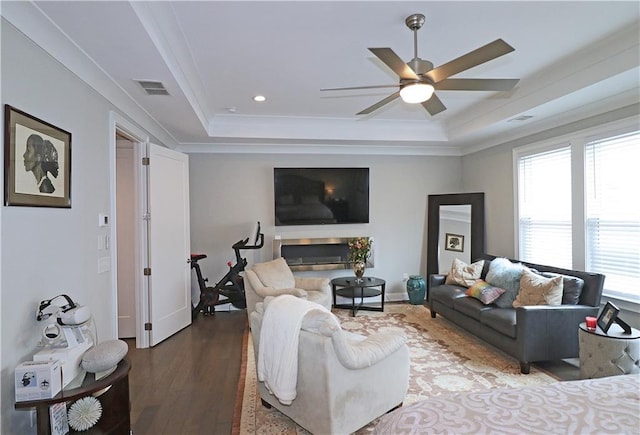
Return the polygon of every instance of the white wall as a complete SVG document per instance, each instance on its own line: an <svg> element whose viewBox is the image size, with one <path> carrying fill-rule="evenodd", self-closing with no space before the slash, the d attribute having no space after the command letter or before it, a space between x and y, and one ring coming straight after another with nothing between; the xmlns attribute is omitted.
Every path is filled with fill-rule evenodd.
<svg viewBox="0 0 640 435"><path fill-rule="evenodd" d="M221 155L191 154L190 159L191 214L192 252L206 253L208 258L200 262L205 277L209 277L211 285L219 280L227 270L226 262L233 259L232 244L248 236L255 222L260 220L265 236L265 247L258 252L245 251L249 263L273 259L272 242L275 234L285 238L312 237L340 237L369 236L374 238L374 269L367 269L366 275L381 277L387 281L387 293L390 298L407 299L403 273L426 275L426 218L427 198L429 194L460 192L460 157L373 156L367 155L340 156L268 155ZM357 166L370 168L370 224L289 226L275 226L273 199L273 167L319 167L342 167ZM300 273L333 277L352 273L352 271L301 272Z"/></svg>
<svg viewBox="0 0 640 435"><path fill-rule="evenodd" d="M98 235L108 235L109 228L98 228L98 213L108 213L110 205L109 172L109 116L114 107L3 19L1 29L1 75L2 101L72 133L71 209L24 207L2 207L1 246L2 270L1 281L1 305L2 420L0 430L1 434L23 434L36 433L29 423L29 412L14 411L14 367L21 362L32 358L43 327L34 317L39 301L64 292L77 302L90 307L95 318L100 341L112 338L115 321L110 273L97 274L98 257L110 256L110 251L98 250Z"/></svg>

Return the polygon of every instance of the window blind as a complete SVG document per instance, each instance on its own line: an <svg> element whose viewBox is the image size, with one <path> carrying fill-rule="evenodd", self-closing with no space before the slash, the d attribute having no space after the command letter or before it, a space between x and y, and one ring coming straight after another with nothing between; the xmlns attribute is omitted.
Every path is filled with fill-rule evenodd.
<svg viewBox="0 0 640 435"><path fill-rule="evenodd" d="M561 144L552 150L518 157L518 174L519 258L524 261L542 264L552 264L558 267L572 268L571 183L571 150L569 144Z"/></svg>
<svg viewBox="0 0 640 435"><path fill-rule="evenodd" d="M586 219L586 260L587 270L604 274L607 294L633 300L640 300L640 288L637 284L640 280L640 194L638 190L638 174L640 159L640 131L609 138L588 142L585 148Z"/></svg>

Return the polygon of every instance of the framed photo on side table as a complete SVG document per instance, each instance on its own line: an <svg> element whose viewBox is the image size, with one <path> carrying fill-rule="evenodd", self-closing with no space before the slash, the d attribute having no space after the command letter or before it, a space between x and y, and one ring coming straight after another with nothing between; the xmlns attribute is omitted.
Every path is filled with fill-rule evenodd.
<svg viewBox="0 0 640 435"><path fill-rule="evenodd" d="M606 334L610 327L616 320L619 310L615 305L608 301L598 316L597 323L598 327Z"/></svg>
<svg viewBox="0 0 640 435"><path fill-rule="evenodd" d="M464 250L464 236L462 235L454 234L450 233L446 233L445 244L445 250L461 252L465 251Z"/></svg>
<svg viewBox="0 0 640 435"><path fill-rule="evenodd" d="M5 105L4 196L5 206L27 206L71 208L71 133L66 131L17 109L9 105Z"/></svg>

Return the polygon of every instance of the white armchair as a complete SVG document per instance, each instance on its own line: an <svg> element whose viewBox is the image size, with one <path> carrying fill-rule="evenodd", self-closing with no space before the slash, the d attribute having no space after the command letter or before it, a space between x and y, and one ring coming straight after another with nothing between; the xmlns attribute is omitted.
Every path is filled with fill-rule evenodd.
<svg viewBox="0 0 640 435"><path fill-rule="evenodd" d="M296 395L290 404L283 404L275 395L271 394L264 382L258 382L258 391L264 407L274 407L313 434L349 434L361 428L380 416L402 404L408 389L409 369L409 350L402 332L381 332L365 337L342 330L336 318L330 313L316 313L312 315L307 314L303 319L298 339ZM257 368L259 364L261 331L266 311L275 299L269 298L263 303L258 303L250 316L250 321ZM280 319L287 314L278 313ZM290 319L283 319L284 324Z"/></svg>
<svg viewBox="0 0 640 435"><path fill-rule="evenodd" d="M303 277L295 277L284 258L280 257L271 261L255 264L244 272L244 284L248 316L254 310L257 303L262 301L268 296L278 296L284 294L290 294L319 304L330 310L332 301L331 287L329 278Z"/></svg>

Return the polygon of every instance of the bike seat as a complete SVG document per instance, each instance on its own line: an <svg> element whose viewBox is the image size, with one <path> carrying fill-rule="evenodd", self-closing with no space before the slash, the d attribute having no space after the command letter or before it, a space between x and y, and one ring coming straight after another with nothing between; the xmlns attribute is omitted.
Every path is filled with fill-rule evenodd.
<svg viewBox="0 0 640 435"><path fill-rule="evenodd" d="M191 254L190 257L191 257L191 261L197 261L205 258L208 256L205 254Z"/></svg>

